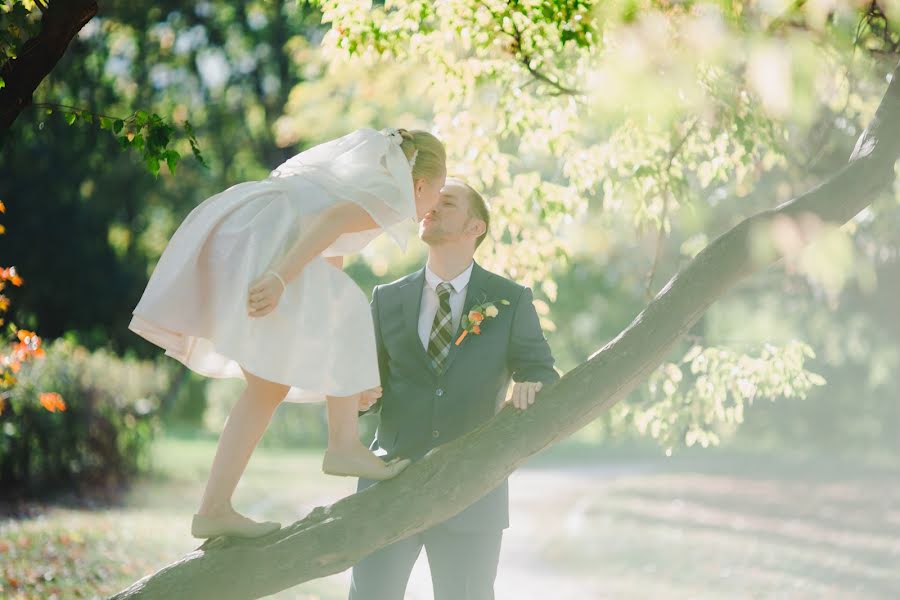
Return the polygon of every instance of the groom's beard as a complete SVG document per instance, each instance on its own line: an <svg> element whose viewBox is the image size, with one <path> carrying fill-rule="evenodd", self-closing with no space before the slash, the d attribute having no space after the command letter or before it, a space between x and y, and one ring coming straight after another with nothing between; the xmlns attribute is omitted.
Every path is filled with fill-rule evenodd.
<svg viewBox="0 0 900 600"><path fill-rule="evenodd" d="M454 236L448 232L440 229L434 229L436 230L424 231L420 234L420 239L428 245L431 246L438 246L450 244L458 242L460 240L460 236Z"/></svg>
<svg viewBox="0 0 900 600"><path fill-rule="evenodd" d="M420 230L420 239L428 245L437 245L449 241L449 237L439 224L436 224L429 228L422 226Z"/></svg>

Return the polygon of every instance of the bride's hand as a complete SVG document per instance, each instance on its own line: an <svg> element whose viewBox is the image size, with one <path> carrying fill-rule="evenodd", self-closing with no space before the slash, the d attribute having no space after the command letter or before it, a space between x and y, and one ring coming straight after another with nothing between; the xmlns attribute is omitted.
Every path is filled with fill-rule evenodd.
<svg viewBox="0 0 900 600"><path fill-rule="evenodd" d="M277 305L284 291L284 287L280 279L271 272L267 272L255 280L250 286L248 293L247 309L249 317L262 317L273 311Z"/></svg>

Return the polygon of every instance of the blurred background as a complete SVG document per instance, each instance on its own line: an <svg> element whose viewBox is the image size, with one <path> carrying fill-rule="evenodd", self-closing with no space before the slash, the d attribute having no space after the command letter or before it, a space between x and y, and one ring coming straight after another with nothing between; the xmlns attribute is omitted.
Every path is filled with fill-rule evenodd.
<svg viewBox="0 0 900 600"><path fill-rule="evenodd" d="M838 172L881 100L900 55L900 5L894 2L699 2L554 0L547 2L269 0L183 3L161 0L152 4L103 1L5 136L0 157L2 308L8 335L0 400L0 598L88 598L113 593L197 546L187 535L224 419L243 384L196 376L126 329L130 315L170 235L195 205L240 180L259 179L295 152L361 127L428 128L447 144L451 172L485 193L493 215L491 235L475 257L482 265L533 287L539 314L561 372L577 366L619 333L695 254L742 219L803 193ZM497 585L497 598L900 598L900 256L900 184L896 179L873 204L841 228L825 229L820 241L741 282L710 308L662 366L623 403L567 440L531 460L511 478L512 528L506 534ZM292 521L353 491L353 483L321 475L319 464L326 433L324 406L281 406L237 491L236 506L254 516ZM366 292L422 266L426 248L416 241L405 255L380 239L345 267ZM346 572L280 593L277 598L344 598L349 580ZM14 0L0 5L4 23L37 23L36 3ZM432 598L424 556L414 571L408 598ZM788 223L770 235L779 249L797 247L802 234ZM159 155L148 155L149 140L170 125ZM378 422L365 417L367 436Z"/></svg>

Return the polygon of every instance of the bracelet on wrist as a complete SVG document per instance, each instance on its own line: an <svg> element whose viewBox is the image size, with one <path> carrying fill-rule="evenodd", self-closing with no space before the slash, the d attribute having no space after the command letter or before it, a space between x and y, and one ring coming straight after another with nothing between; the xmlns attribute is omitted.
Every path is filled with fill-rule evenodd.
<svg viewBox="0 0 900 600"><path fill-rule="evenodd" d="M283 288L283 291L286 290L286 283L285 281L276 271L272 270L268 270L265 274L270 274L274 276L281 284Z"/></svg>

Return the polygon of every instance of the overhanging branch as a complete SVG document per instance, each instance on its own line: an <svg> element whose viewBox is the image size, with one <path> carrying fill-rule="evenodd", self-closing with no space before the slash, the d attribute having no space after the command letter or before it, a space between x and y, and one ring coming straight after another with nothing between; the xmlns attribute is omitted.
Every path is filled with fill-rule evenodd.
<svg viewBox="0 0 900 600"><path fill-rule="evenodd" d="M42 9L41 28L39 33L29 40L19 49L17 58L9 60L0 67L0 76L5 80L5 87L0 88L0 141L24 108L31 104L34 91L61 59L71 41L85 25L97 14L98 8L96 0L59 0L44 6L38 5Z"/></svg>

